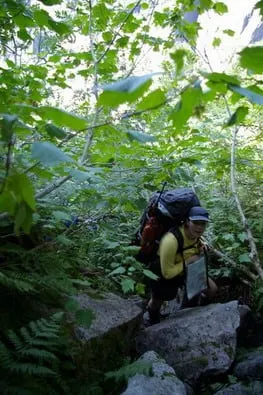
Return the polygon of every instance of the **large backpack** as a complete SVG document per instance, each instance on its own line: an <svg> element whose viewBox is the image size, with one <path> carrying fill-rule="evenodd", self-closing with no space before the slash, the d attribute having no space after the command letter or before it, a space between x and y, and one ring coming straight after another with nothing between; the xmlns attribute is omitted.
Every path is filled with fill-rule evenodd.
<svg viewBox="0 0 263 395"><path fill-rule="evenodd" d="M190 209L194 206L201 206L198 198L192 189L186 188L177 188L179 189L164 191L159 191L153 194L140 220L140 227L132 244L140 246L140 250L137 256L138 260L146 264L156 259L156 256L160 240L164 234L173 228L173 234L175 228L179 226L187 219ZM180 237L177 237L179 246L178 250L183 249L182 241Z"/></svg>

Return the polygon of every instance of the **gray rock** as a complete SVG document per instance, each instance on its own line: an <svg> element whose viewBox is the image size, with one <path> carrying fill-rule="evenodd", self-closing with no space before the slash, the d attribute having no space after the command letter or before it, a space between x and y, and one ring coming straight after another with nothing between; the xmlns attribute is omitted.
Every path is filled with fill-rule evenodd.
<svg viewBox="0 0 263 395"><path fill-rule="evenodd" d="M263 382L259 381L255 381L250 383L246 385L239 383L230 386L219 391L214 394L216 395L262 395L263 393Z"/></svg>
<svg viewBox="0 0 263 395"><path fill-rule="evenodd" d="M75 297L82 309L92 309L96 317L88 329L80 326L74 328L75 336L80 342L81 346L77 361L79 368L85 373L90 374L90 372L116 370L116 367L121 365L124 357L135 351L135 335L142 321L142 310L133 303L114 294L109 293L95 299L85 294L81 294Z"/></svg>
<svg viewBox="0 0 263 395"><path fill-rule="evenodd" d="M81 327L76 328L75 332L79 340L86 341L94 337L102 336L113 329L118 328L124 325L131 323L135 320L141 322L142 310L134 303L120 297L114 294L109 293L95 299L85 294L81 294L75 297L82 309L92 309L95 315L95 318L91 325L88 329Z"/></svg>
<svg viewBox="0 0 263 395"><path fill-rule="evenodd" d="M240 324L240 314L237 301L233 301L225 304L216 304L202 307L187 309L178 312L173 316L140 332L136 339L138 352L142 354L148 350L154 350L172 366L180 379L194 385L199 376L206 375L220 374L227 371L233 363L235 357L237 337L236 331Z"/></svg>
<svg viewBox="0 0 263 395"><path fill-rule="evenodd" d="M234 369L234 375L240 379L247 379L252 378L256 379L263 380L263 351L257 350L247 354L241 362L237 363L237 364Z"/></svg>
<svg viewBox="0 0 263 395"><path fill-rule="evenodd" d="M142 356L139 360L150 362L152 362L152 371L153 375L149 377L145 376L146 375L137 374L133 377L129 379L127 388L123 395L186 395L187 393L186 389L183 383L176 376L173 368L166 364L166 362L162 359L153 351L149 351Z"/></svg>

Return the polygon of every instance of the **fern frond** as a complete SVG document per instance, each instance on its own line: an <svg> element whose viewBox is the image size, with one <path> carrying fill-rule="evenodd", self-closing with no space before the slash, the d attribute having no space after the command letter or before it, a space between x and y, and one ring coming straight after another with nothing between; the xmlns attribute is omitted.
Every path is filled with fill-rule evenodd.
<svg viewBox="0 0 263 395"><path fill-rule="evenodd" d="M7 336L9 340L13 345L17 351L18 351L24 347L24 344L22 340L13 330L9 330Z"/></svg>
<svg viewBox="0 0 263 395"><path fill-rule="evenodd" d="M43 376L56 376L56 372L44 366L36 365L35 365L31 363L15 363L10 366L10 370L13 372L26 374L30 375Z"/></svg>
<svg viewBox="0 0 263 395"><path fill-rule="evenodd" d="M48 361L52 360L53 361L59 361L59 359L51 352L46 350L42 350L38 348L28 348L30 349L21 350L18 354L24 357L31 357L36 358L40 360L44 360Z"/></svg>
<svg viewBox="0 0 263 395"><path fill-rule="evenodd" d="M13 359L11 351L9 350L5 344L0 341L0 367L5 368L6 368L12 364L13 363Z"/></svg>
<svg viewBox="0 0 263 395"><path fill-rule="evenodd" d="M29 331L26 327L22 327L20 330L20 333L23 338L24 342L30 344L31 344L32 337Z"/></svg>
<svg viewBox="0 0 263 395"><path fill-rule="evenodd" d="M122 366L119 370L105 373L106 378L110 379L112 378L116 380L114 381L118 381L123 380L128 381L129 378L134 376L136 374L142 374L147 376L151 375L152 366L152 362L144 361L136 361L128 365Z"/></svg>
<svg viewBox="0 0 263 395"><path fill-rule="evenodd" d="M30 390L21 388L21 386L16 386L5 383L7 382L1 381L0 382L0 387L1 395L33 395L33 392Z"/></svg>
<svg viewBox="0 0 263 395"><path fill-rule="evenodd" d="M42 318L41 320L35 321L29 323L29 326L35 336L41 336L46 333L52 333L56 334L58 332L59 328L59 324L56 323L54 324L49 325L48 321L46 319Z"/></svg>
<svg viewBox="0 0 263 395"><path fill-rule="evenodd" d="M25 279L19 279L20 275L15 274L11 273L7 275L2 272L0 272L0 284L13 289L20 292L25 293L37 293L38 291L35 287L33 283L32 285L31 279L27 279L28 281L23 280Z"/></svg>
<svg viewBox="0 0 263 395"><path fill-rule="evenodd" d="M59 337L58 337L54 339L42 339L44 338L32 339L31 342L31 346L47 348L52 348L50 347L58 346L60 344L59 341Z"/></svg>
<svg viewBox="0 0 263 395"><path fill-rule="evenodd" d="M56 380L56 381L58 385L62 390L64 395L72 395L72 390L70 388L60 376L58 376Z"/></svg>

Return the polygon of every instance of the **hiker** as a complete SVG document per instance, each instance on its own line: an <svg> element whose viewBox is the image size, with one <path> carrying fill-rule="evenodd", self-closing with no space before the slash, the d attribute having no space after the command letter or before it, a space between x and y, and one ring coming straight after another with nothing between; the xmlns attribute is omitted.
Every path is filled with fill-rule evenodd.
<svg viewBox="0 0 263 395"><path fill-rule="evenodd" d="M177 295L178 289L185 285L185 273L190 264L198 260L202 255L206 255L205 246L200 239L204 232L209 221L209 215L206 209L199 206L195 206L190 209L187 220L173 233L172 229L165 233L160 242L157 259L150 265L150 269L160 277L156 280L150 280L151 298L148 304L148 311L150 324L154 324L160 322L160 311L163 301L168 301L174 299ZM196 306L200 297L209 299L217 292L217 287L213 280L206 276L207 286L203 292L189 300L185 292L182 303L181 308ZM182 245L181 251L179 251L179 237Z"/></svg>

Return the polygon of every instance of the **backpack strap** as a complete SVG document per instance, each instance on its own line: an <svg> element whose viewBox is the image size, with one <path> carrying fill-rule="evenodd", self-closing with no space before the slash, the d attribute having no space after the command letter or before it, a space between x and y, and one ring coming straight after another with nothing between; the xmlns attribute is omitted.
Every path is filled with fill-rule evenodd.
<svg viewBox="0 0 263 395"><path fill-rule="evenodd" d="M177 240L178 244L178 252L182 257L183 263L184 277L186 278L187 271L186 270L186 265L183 252L188 249L190 249L196 245L199 241L199 240L196 242L185 248L184 247L184 241L182 233L177 225L169 230L169 232L173 234Z"/></svg>

